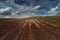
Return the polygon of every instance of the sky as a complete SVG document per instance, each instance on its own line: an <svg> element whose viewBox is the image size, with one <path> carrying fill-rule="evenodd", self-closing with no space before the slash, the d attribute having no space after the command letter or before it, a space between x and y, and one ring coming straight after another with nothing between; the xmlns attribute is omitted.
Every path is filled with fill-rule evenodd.
<svg viewBox="0 0 60 40"><path fill-rule="evenodd" d="M0 18L20 18L24 17L37 16L60 16L60 0L0 0Z"/></svg>

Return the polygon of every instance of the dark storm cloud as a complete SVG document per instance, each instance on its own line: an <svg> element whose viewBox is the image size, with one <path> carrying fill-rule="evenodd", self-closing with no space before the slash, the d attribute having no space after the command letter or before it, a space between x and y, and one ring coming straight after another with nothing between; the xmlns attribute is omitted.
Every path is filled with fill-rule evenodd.
<svg viewBox="0 0 60 40"><path fill-rule="evenodd" d="M60 0L15 0L15 3L22 5L25 4L27 5L28 2L29 5L27 6L31 6L32 5L33 6L40 5L41 7L34 11L34 12L38 14L39 13L40 13L44 14L52 8L56 7L60 1ZM45 10L45 11L44 12L44 10Z"/></svg>
<svg viewBox="0 0 60 40"><path fill-rule="evenodd" d="M33 6L36 5L41 5L42 8L48 8L55 7L60 1L60 0L15 0L15 3L20 4L28 4Z"/></svg>
<svg viewBox="0 0 60 40"><path fill-rule="evenodd" d="M2 14L5 17L4 15L6 15L7 18L9 14L9 17L19 17L19 16L22 17L22 16L31 16L32 15L33 16L33 15L38 15L39 16L40 15L41 16L42 15L42 16L45 16L48 15L49 16L50 15L50 16L52 15L55 16L55 15L60 15L60 14L59 14L60 12L59 11L60 11L60 9L59 9L60 7L59 6L60 5L59 2L60 2L60 0L0 0L0 10L3 8L3 11L2 12L0 11L0 18ZM7 11L5 9L10 7L10 9L8 9L9 11ZM59 10L58 9L59 9ZM58 11L57 11L58 10Z"/></svg>

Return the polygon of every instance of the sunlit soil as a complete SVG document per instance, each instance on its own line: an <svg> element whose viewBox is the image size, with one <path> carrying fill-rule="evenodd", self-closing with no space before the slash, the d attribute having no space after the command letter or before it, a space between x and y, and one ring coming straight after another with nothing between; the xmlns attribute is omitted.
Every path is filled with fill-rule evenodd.
<svg viewBox="0 0 60 40"><path fill-rule="evenodd" d="M43 16L39 17L41 16L36 17L38 16L34 17L22 18L4 18L6 19L0 18L0 40L60 40L60 17L53 17L55 16L49 17L41 17Z"/></svg>

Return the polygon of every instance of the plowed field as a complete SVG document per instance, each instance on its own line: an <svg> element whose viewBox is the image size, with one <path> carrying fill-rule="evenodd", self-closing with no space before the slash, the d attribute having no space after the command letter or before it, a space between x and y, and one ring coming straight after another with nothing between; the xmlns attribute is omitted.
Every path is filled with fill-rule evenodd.
<svg viewBox="0 0 60 40"><path fill-rule="evenodd" d="M60 17L35 17L37 18L33 17L34 18L30 17L32 18L22 18L24 19L16 18L0 18L0 40L60 40Z"/></svg>

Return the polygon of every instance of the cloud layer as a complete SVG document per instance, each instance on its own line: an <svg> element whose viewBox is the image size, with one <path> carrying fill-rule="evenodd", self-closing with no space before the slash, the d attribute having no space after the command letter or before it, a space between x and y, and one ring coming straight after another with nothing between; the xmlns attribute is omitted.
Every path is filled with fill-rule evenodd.
<svg viewBox="0 0 60 40"><path fill-rule="evenodd" d="M58 0L45 0L47 1L42 0L36 1L38 0L32 0L34 1L30 0L25 0L25 3L24 1L19 3L17 2L16 4L15 0L9 0L11 1L8 0L4 1L0 1L0 18L19 18L23 17L36 16L60 16L59 12L60 14L60 1ZM24 4L27 2L30 4L28 5ZM18 0L18 1L19 1L20 0Z"/></svg>

